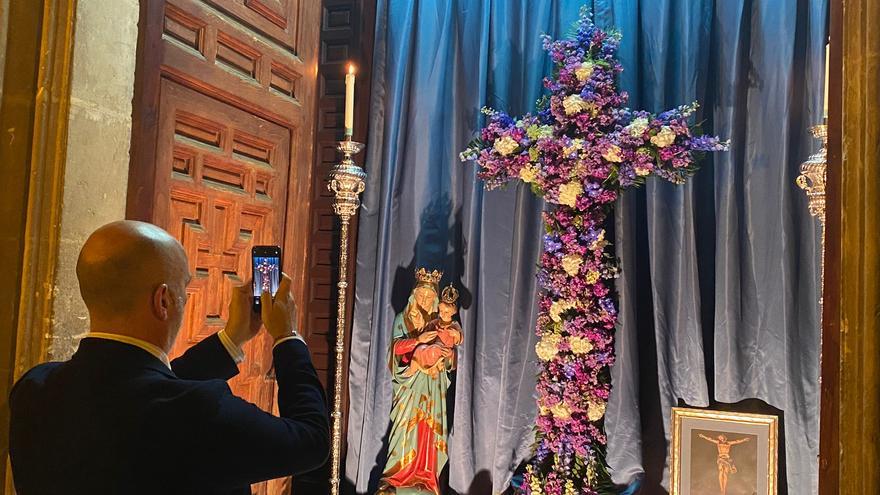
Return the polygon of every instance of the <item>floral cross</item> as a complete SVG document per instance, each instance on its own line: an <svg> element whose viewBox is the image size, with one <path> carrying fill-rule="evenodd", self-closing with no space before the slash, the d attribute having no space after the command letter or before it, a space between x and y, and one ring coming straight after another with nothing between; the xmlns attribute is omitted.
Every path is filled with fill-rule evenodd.
<svg viewBox="0 0 880 495"><path fill-rule="evenodd" d="M276 265L272 264L268 260L264 260L257 266L257 270L261 275L261 291L268 292L271 290L271 283L270 274L276 269Z"/></svg>
<svg viewBox="0 0 880 495"><path fill-rule="evenodd" d="M617 276L617 266L604 229L611 208L623 189L643 184L652 175L680 185L696 171L699 152L725 151L728 145L717 137L697 134L689 123L697 103L656 114L626 108L627 94L616 89L616 78L623 68L615 56L620 37L595 27L583 12L574 38L553 41L546 37L543 42L555 65L554 74L543 81L550 94L539 101L539 112L515 118L497 110L483 109L489 119L479 135L460 156L463 161L475 160L487 190L519 179L550 205L543 215L546 232L538 279L541 290L536 332L539 338L535 349L541 365L538 385L537 452L527 471L522 490L525 494L571 495L601 493L612 488L605 455L604 415L611 388L610 367L614 361L613 331L618 316L610 281Z"/></svg>

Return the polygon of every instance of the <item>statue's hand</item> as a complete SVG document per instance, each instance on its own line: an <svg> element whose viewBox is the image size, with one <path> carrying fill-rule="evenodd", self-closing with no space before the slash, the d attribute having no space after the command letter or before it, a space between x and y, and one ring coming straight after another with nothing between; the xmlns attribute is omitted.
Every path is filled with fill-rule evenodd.
<svg viewBox="0 0 880 495"><path fill-rule="evenodd" d="M435 339L437 335L437 331L426 331L422 333L417 337L418 342L423 343L430 343Z"/></svg>
<svg viewBox="0 0 880 495"><path fill-rule="evenodd" d="M448 328L437 333L444 345L451 347L455 346L461 343L462 338L460 331L454 328Z"/></svg>

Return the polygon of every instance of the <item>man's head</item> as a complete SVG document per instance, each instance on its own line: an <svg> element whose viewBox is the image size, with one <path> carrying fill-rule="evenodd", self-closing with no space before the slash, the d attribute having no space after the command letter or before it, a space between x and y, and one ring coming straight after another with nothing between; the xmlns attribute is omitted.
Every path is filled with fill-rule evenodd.
<svg viewBox="0 0 880 495"><path fill-rule="evenodd" d="M720 442L725 442L727 441L727 437L725 435L721 434L717 437Z"/></svg>
<svg viewBox="0 0 880 495"><path fill-rule="evenodd" d="M79 255L76 271L82 297L89 311L92 330L128 335L150 342L168 351L174 343L182 321L186 298L186 287L191 278L185 252L177 240L160 228L147 223L132 221L117 221L99 228L88 238Z"/></svg>

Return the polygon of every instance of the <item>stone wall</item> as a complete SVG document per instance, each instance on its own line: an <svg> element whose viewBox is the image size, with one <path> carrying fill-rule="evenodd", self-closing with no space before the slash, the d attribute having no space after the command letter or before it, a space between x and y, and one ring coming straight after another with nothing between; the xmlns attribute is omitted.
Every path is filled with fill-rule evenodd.
<svg viewBox="0 0 880 495"><path fill-rule="evenodd" d="M88 314L80 296L75 274L75 266L79 250L90 233L105 223L124 218L127 188L132 107L139 9L138 0L79 0L77 7L67 154L59 251L54 296L53 319L49 345L49 359L66 359L75 350L79 340L88 329Z"/></svg>

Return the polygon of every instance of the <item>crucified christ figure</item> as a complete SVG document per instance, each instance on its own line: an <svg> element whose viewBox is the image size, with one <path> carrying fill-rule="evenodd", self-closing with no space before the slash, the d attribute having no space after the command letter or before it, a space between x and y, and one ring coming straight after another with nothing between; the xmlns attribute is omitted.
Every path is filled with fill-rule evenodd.
<svg viewBox="0 0 880 495"><path fill-rule="evenodd" d="M737 473L737 469L730 455L731 446L748 442L751 438L745 437L740 439L728 441L726 435L720 434L715 438L708 437L701 433L697 435L703 439L712 443L716 444L718 451L717 465L719 486L721 495L727 495L727 486L729 475Z"/></svg>

